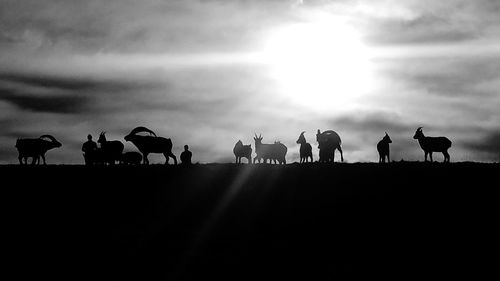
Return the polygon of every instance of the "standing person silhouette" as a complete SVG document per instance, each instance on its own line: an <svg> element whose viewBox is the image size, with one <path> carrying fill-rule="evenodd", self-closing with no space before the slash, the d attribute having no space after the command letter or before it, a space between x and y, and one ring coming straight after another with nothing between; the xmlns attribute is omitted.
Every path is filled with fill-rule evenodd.
<svg viewBox="0 0 500 281"><path fill-rule="evenodd" d="M85 164L88 165L93 165L94 163L94 157L98 148L97 145L97 143L92 140L92 136L89 134L87 137L88 140L82 145L82 151L84 152L84 156Z"/></svg>
<svg viewBox="0 0 500 281"><path fill-rule="evenodd" d="M191 160L192 156L192 152L187 149L189 149L188 145L185 145L184 147L184 151L181 153L180 158L183 165L187 165L192 164Z"/></svg>

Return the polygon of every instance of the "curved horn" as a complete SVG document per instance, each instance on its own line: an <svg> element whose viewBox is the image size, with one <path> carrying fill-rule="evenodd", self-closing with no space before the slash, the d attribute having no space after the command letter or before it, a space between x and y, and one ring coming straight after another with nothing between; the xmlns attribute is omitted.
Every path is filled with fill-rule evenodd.
<svg viewBox="0 0 500 281"><path fill-rule="evenodd" d="M56 138L50 135L43 135L39 137L40 139L47 138L51 140L53 142L59 142L55 139Z"/></svg>
<svg viewBox="0 0 500 281"><path fill-rule="evenodd" d="M156 134L154 132L147 128L142 126L140 126L135 128L128 134L130 135L134 135L141 132L145 132L150 134L156 137Z"/></svg>
<svg viewBox="0 0 500 281"><path fill-rule="evenodd" d="M301 135L305 133L307 131L303 131L302 130Z"/></svg>
<svg viewBox="0 0 500 281"><path fill-rule="evenodd" d="M423 127L418 127L417 131L421 131Z"/></svg>

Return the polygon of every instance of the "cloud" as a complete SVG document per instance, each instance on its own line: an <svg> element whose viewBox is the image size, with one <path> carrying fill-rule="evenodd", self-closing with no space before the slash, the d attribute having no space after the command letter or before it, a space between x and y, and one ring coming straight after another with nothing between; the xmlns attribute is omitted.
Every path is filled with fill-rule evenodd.
<svg viewBox="0 0 500 281"><path fill-rule="evenodd" d="M465 142L464 146L468 149L488 155L489 157L498 161L500 160L500 129L491 132L487 134L483 137L475 141L471 141Z"/></svg>
<svg viewBox="0 0 500 281"><path fill-rule="evenodd" d="M296 160L298 148L295 142L299 132L306 130L306 136L312 144L317 128L338 130L344 142L346 157L349 161L377 160L375 144L387 130L394 142L391 147L395 158L422 159L421 150L411 137L417 126L427 126L430 135L435 132L452 137L456 156L478 151L477 160L491 160L492 156L476 147L462 143L475 143L470 134L488 135L498 122L499 53L495 46L500 46L499 1L432 0L338 1L315 0L311 1L203 1L199 0L171 1L144 0L76 1L31 0L21 1L3 0L0 4L0 105L1 147L6 158L11 159L12 140L19 136L35 137L45 133L54 133L64 144L64 148L52 154L55 160L68 163L81 163L80 147L86 136L106 129L111 139L120 139L134 127L143 125L173 139L175 153L179 155L183 144L191 145L196 161L207 162L232 160L232 147L238 139L251 144L253 132L262 133L269 142L279 139L288 145L291 161ZM355 27L368 47L386 55L373 58L375 83L371 91L341 110L332 103L332 112L323 112L293 103L265 66L251 62L251 54L258 51L270 30L287 24L312 20L323 17L336 17ZM136 150L132 145L126 144L128 150Z"/></svg>
<svg viewBox="0 0 500 281"><path fill-rule="evenodd" d="M70 113L72 114L82 112L86 108L87 102L87 98L79 96L75 96L69 97L70 96L62 97L53 96L45 97L24 95L16 92L3 89L0 88L1 95L0 100L6 101L14 104L24 110L41 112L62 113Z"/></svg>

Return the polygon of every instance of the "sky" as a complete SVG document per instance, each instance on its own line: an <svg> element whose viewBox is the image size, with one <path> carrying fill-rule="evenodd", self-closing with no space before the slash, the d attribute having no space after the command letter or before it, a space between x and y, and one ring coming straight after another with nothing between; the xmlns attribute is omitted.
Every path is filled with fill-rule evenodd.
<svg viewBox="0 0 500 281"><path fill-rule="evenodd" d="M137 126L146 126L158 135L172 139L175 154L179 156L185 143L189 145L195 163L234 162L233 146L239 139L255 148L253 138L255 133L263 135L265 144L279 140L288 146L287 162L299 161L297 139L301 131L313 146L314 158L318 158L316 130L334 130L341 136L345 161L350 162L378 161L376 145L386 132L392 137L391 156L392 160L423 161L423 153L413 136L417 127L422 127L425 134L431 136L446 136L452 140L451 161L500 162L500 2L493 0L383 0L379 1L347 0L330 1L250 0L221 1L211 0L108 0L104 1L48 0L0 0L0 164L17 163L16 138L51 134L63 144L62 148L49 151L46 156L49 164L83 164L81 147L88 133L96 139L101 131L105 131L108 139L124 141L126 151L135 151L135 147L122 138ZM164 163L163 155L150 156L151 163ZM441 154L434 159L441 161Z"/></svg>

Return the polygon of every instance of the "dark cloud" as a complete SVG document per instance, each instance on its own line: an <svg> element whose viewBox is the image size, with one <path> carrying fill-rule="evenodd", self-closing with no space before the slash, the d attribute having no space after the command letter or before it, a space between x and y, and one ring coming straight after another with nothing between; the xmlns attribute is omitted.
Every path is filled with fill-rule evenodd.
<svg viewBox="0 0 500 281"><path fill-rule="evenodd" d="M82 112L88 103L88 98L80 96L46 96L44 97L40 96L24 95L20 93L3 89L0 88L0 94L1 92L0 100L2 100L14 104L24 110L40 112L72 114Z"/></svg>
<svg viewBox="0 0 500 281"><path fill-rule="evenodd" d="M481 31L470 27L466 28L462 27L458 28L446 18L440 17L433 15L425 15L412 20L404 21L397 19L390 19L380 20L370 35L366 37L367 41L373 44L426 44L431 43L435 44L450 43L475 39L481 37Z"/></svg>
<svg viewBox="0 0 500 281"><path fill-rule="evenodd" d="M27 86L44 88L49 89L57 89L75 92L90 91L98 91L121 92L145 87L146 83L141 83L128 80L126 81L116 81L104 78L82 77L73 77L61 75L50 75L34 73L0 73L0 82L9 82L21 84Z"/></svg>
<svg viewBox="0 0 500 281"><path fill-rule="evenodd" d="M500 59L496 57L485 58L477 57L458 58L455 57L451 58L431 58L407 59L403 62L398 62L398 68L386 70L385 74L398 81L406 83L413 89L421 89L425 90L432 95L460 98L469 97L477 98L478 96L485 97L490 97L496 95L495 89L486 87L490 82L494 82L499 79L500 67Z"/></svg>
<svg viewBox="0 0 500 281"><path fill-rule="evenodd" d="M107 78L85 77L74 77L61 75L52 75L33 73L0 73L0 100L16 105L21 109L29 111L68 114L76 114L91 111L99 108L92 108L99 100L102 96L118 101L115 95L123 95L123 93L154 88L158 87L157 83L150 81L136 81L133 79L115 80Z"/></svg>
<svg viewBox="0 0 500 281"><path fill-rule="evenodd" d="M475 142L469 141L463 145L468 149L479 152L487 154L494 157L497 161L500 160L500 129L495 131L488 134Z"/></svg>
<svg viewBox="0 0 500 281"><path fill-rule="evenodd" d="M395 133L400 133L409 131L414 127L401 120L401 117L396 114L386 112L382 112L360 113L354 112L350 115L346 115L332 119L329 123L338 128L350 131L356 131L362 133L376 133L383 134L384 132Z"/></svg>

